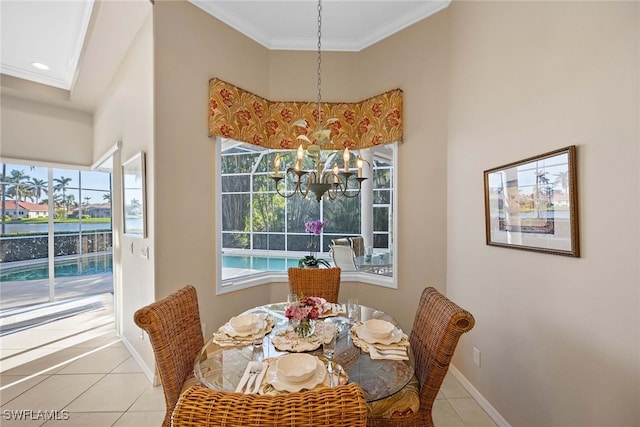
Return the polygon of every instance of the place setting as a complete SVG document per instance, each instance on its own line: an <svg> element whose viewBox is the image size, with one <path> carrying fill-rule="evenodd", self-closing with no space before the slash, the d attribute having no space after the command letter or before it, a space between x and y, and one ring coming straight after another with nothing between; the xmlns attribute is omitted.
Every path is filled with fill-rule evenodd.
<svg viewBox="0 0 640 427"><path fill-rule="evenodd" d="M381 359L386 360L408 360L408 349L409 343L407 335L399 328L387 321L379 319L371 319L361 323L357 323L351 327L351 334L354 345L358 346L365 352L369 353L371 359L377 360Z"/></svg>
<svg viewBox="0 0 640 427"><path fill-rule="evenodd" d="M233 317L226 323L219 328L213 335L213 341L220 346L228 346L249 345L256 339L261 338L270 333L273 327L273 320L265 313L245 313L240 315Z"/></svg>
<svg viewBox="0 0 640 427"><path fill-rule="evenodd" d="M305 353L291 353L271 360L268 367L262 385L257 393L270 395L311 390L321 387L331 387L348 383L348 376L342 367L332 360Z"/></svg>

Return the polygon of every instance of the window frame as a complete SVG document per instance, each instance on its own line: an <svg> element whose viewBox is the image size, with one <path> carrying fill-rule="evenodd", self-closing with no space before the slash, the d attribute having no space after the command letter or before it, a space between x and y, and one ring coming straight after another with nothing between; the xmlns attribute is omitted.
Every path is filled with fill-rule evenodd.
<svg viewBox="0 0 640 427"><path fill-rule="evenodd" d="M222 152L222 140L221 136L216 136L214 154L214 207L215 235L213 239L215 258L215 269L216 295L221 295L266 284L288 282L288 276L286 271L279 272L275 271L266 271L242 277L238 277L223 281L222 276L223 237L222 222L222 174L221 170ZM386 276L358 271L345 271L341 273L341 282L351 281L394 289L398 289L398 259L397 255L398 239L398 153L399 145L396 141L392 154L393 168L391 189L392 193L391 214L394 219L389 233L393 236L390 250L393 257L393 276Z"/></svg>

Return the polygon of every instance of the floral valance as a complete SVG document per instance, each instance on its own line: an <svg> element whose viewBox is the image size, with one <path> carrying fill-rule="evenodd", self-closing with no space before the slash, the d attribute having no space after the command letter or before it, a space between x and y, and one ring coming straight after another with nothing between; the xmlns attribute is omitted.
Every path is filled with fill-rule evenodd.
<svg viewBox="0 0 640 427"><path fill-rule="evenodd" d="M316 102L278 102L270 101L218 79L210 79L209 92L209 113L208 118L209 134L237 140L272 149L295 149L302 142L296 137L301 134L306 134L313 144L312 134L316 129L318 110ZM322 148L340 150L345 148L354 149L367 148L378 145L402 141L403 134L402 115L402 90L395 89L369 99L354 103L321 103L321 120L324 125L331 130L331 141L332 147L325 144ZM300 119L304 119L308 122L306 129L293 124ZM327 124L328 119L333 119Z"/></svg>

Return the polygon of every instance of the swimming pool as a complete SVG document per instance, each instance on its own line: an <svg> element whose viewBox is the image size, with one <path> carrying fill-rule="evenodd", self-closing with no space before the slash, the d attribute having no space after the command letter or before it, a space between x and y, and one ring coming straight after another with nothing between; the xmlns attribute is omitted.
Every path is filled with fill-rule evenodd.
<svg viewBox="0 0 640 427"><path fill-rule="evenodd" d="M112 254L62 260L56 260L54 265L55 277L69 277L108 273L113 273ZM298 258L274 257L252 255L224 254L222 258L223 268L265 271L286 271L290 267L298 267ZM48 279L48 265L45 260L26 265L0 268L0 282Z"/></svg>
<svg viewBox="0 0 640 427"><path fill-rule="evenodd" d="M112 273L112 254L103 255L61 260L55 260L54 265L55 277L66 277L81 276L108 273ZM48 265L47 260L19 266L3 267L0 272L0 282L35 280L45 279L49 277L48 272Z"/></svg>
<svg viewBox="0 0 640 427"><path fill-rule="evenodd" d="M247 269L265 271L287 271L289 267L297 267L299 258L271 257L254 255L224 254L222 257L223 268Z"/></svg>

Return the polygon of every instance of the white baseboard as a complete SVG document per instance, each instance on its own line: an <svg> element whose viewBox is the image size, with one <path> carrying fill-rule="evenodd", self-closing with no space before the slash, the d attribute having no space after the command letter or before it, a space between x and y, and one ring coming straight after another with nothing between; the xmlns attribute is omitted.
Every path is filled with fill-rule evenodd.
<svg viewBox="0 0 640 427"><path fill-rule="evenodd" d="M499 427L511 427L510 425L501 415L489 402L464 376L454 365L450 365L449 370L451 373L472 397L482 408Z"/></svg>
<svg viewBox="0 0 640 427"><path fill-rule="evenodd" d="M128 341L124 335L120 336L122 342L143 371L145 375L149 380L154 387L160 384L160 381L155 374L155 367L153 370L149 367L146 364L140 355L135 349Z"/></svg>

